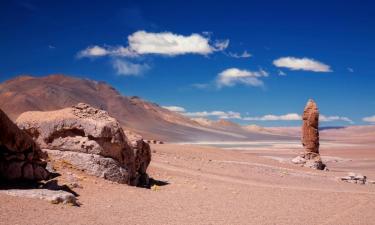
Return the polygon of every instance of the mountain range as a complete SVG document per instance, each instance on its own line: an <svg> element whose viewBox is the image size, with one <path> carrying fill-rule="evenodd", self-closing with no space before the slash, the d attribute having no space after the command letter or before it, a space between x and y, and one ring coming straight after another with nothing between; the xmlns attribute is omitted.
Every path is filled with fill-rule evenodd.
<svg viewBox="0 0 375 225"><path fill-rule="evenodd" d="M225 120L214 121L202 118L191 119L183 115L164 108L155 103L149 102L135 96L130 97L121 95L118 91L105 82L79 78L58 74L41 77L36 77L28 75L23 75L4 82L0 84L0 108L9 115L13 121L22 113L26 111L43 111L54 110L72 106L81 102L87 103L95 107L108 111L110 115L116 118L125 129L138 133L148 139L155 139L172 142L191 141L238 141L280 139L286 138L275 134L259 132L259 130L246 128L232 122Z"/></svg>
<svg viewBox="0 0 375 225"><path fill-rule="evenodd" d="M263 127L255 125L242 126L233 122L223 119L215 121L204 118L190 118L162 107L155 103L150 102L136 96L125 96L105 82L79 78L60 74L55 74L42 77L38 77L27 75L22 75L6 81L0 84L0 107L13 121L22 113L28 111L46 111L66 108L81 102L87 103L95 107L106 110L112 116L116 118L125 129L141 134L145 139L153 139L171 142L225 141L299 140L300 134L300 127ZM352 142L371 141L375 134L375 126L352 126L348 127L333 127L321 128L321 138L329 140L348 140Z"/></svg>

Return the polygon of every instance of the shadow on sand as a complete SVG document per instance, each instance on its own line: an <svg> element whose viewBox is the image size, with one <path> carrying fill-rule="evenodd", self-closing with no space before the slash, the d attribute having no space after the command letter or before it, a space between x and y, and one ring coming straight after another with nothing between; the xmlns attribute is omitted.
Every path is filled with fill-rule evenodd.
<svg viewBox="0 0 375 225"><path fill-rule="evenodd" d="M163 186L171 184L166 181L158 180L157 180L153 178L149 178L149 181L147 185L138 185L138 187L149 189L151 189L151 187L155 185L159 186Z"/></svg>
<svg viewBox="0 0 375 225"><path fill-rule="evenodd" d="M57 191L60 190L68 192L72 194L76 197L80 196L79 195L79 194L72 190L69 186L65 185L59 185L57 180L51 180L54 178L60 176L60 174L56 173L51 173L51 175L50 180L49 180L45 182L40 182L23 180L19 180L11 181L0 179L0 190L21 189L25 190L28 189L45 189Z"/></svg>

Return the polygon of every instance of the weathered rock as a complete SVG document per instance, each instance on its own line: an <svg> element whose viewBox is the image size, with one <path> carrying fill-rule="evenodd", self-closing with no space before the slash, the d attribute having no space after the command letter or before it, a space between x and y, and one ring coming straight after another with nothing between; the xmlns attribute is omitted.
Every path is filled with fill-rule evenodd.
<svg viewBox="0 0 375 225"><path fill-rule="evenodd" d="M292 162L295 164L305 164L306 162L306 161L303 157L299 156L298 156L294 158L293 157Z"/></svg>
<svg viewBox="0 0 375 225"><path fill-rule="evenodd" d="M1 109L0 111L0 178L11 180L23 179L32 180L44 180L48 178L49 174L45 168L45 163L42 161L44 156L39 147L31 137L23 131L18 128L7 116ZM35 172L38 176L34 176Z"/></svg>
<svg viewBox="0 0 375 225"><path fill-rule="evenodd" d="M369 184L369 181L368 181L366 176L360 174L356 174L352 172L348 173L348 176L341 177L340 180L350 183L361 184Z"/></svg>
<svg viewBox="0 0 375 225"><path fill-rule="evenodd" d="M73 151L92 154L97 154L106 157L110 157L122 163L131 161L132 156L132 152L122 129L118 122L113 118L109 116L107 112L92 107L83 103L81 103L73 107L55 111L41 112L38 111L26 112L20 115L16 122L19 127L29 133L35 139L42 149L48 149L65 151Z"/></svg>
<svg viewBox="0 0 375 225"><path fill-rule="evenodd" d="M111 158L107 158L99 155L82 153L78 152L68 151L50 150L44 149L49 155L54 160L55 160L67 163L75 169L83 171L88 174L110 180L115 182L136 185L135 181L131 180L134 179L135 175L130 174L126 167L124 167L117 161Z"/></svg>
<svg viewBox="0 0 375 225"><path fill-rule="evenodd" d="M310 152L319 154L319 130L318 132L319 124L319 112L316 103L312 100L310 99L305 107L302 119L303 119L302 134L302 140L303 148L304 146L306 152Z"/></svg>
<svg viewBox="0 0 375 225"><path fill-rule="evenodd" d="M325 164L321 161L320 157L318 158L316 158L305 161L307 162L303 165L306 167L312 168L313 169L322 170L326 169L326 168Z"/></svg>
<svg viewBox="0 0 375 225"><path fill-rule="evenodd" d="M107 112L94 108L89 105L82 103L75 106L55 111L43 112L27 112L20 115L17 120L18 126L29 133L43 149L56 150L50 155L66 160L79 169L84 170L90 174L121 183L134 184L138 184L139 178L145 174L151 159L151 152L148 144L138 137L133 137L129 140L127 136L116 119L109 116Z"/></svg>
<svg viewBox="0 0 375 225"><path fill-rule="evenodd" d="M293 159L292 158L292 162L296 164L300 164L306 167L322 170L326 169L325 163L324 165L319 154L319 112L316 103L310 99L305 107L302 119L303 119L302 132L302 144L304 148L304 152L299 156Z"/></svg>
<svg viewBox="0 0 375 225"><path fill-rule="evenodd" d="M145 174L148 166L150 164L151 160L151 152L150 145L144 141L142 137L129 131L124 131L127 136L130 142L130 144L133 149L134 154L135 158L135 165L136 171L137 171L141 174Z"/></svg>
<svg viewBox="0 0 375 225"><path fill-rule="evenodd" d="M8 190L0 190L0 193L6 194L12 196L20 197L33 198L38 199L45 200L51 203L56 204L60 203L67 204L77 205L77 201L76 197L72 194L68 192L60 190L56 191L55 190L41 189L12 189Z"/></svg>

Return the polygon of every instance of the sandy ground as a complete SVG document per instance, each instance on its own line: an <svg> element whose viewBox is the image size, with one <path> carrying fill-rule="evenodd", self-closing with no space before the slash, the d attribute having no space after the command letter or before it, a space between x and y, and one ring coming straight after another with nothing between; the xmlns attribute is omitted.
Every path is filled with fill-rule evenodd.
<svg viewBox="0 0 375 225"><path fill-rule="evenodd" d="M330 145L323 146L321 152L331 171L316 171L290 164L289 160L298 153L299 149L279 148L266 149L258 148L249 151L233 150L224 150L216 148L186 145L164 144L166 145L153 145L153 160L149 168L149 173L154 179L167 182L153 189L138 188L117 184L85 175L81 172L62 166L57 169L65 175L68 170L79 177L79 184L83 187L73 189L79 196L80 207L65 205L56 205L40 200L0 195L0 224L161 224L310 224L375 224L375 185L362 185L345 183L336 179L351 171L365 175L370 179L375 180L375 148L363 145L335 148ZM58 181L64 184L64 175Z"/></svg>

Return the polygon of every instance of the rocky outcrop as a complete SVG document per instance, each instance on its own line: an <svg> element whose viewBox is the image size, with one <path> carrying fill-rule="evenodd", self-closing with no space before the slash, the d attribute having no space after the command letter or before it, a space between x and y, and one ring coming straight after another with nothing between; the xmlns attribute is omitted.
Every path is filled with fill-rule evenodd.
<svg viewBox="0 0 375 225"><path fill-rule="evenodd" d="M49 154L56 159L64 160L68 162L78 169L83 170L90 174L108 179L116 182L134 185L138 184L141 176L146 173L147 167L151 159L151 151L149 147L141 138L135 141L136 145L132 145L133 141L128 139L117 120L111 117L106 111L100 110L83 103L80 103L75 106L59 110L43 112L34 111L21 114L17 120L17 125L31 135L43 149L48 149Z"/></svg>
<svg viewBox="0 0 375 225"><path fill-rule="evenodd" d="M0 111L0 178L11 180L17 180L21 179L30 180L43 180L48 179L49 173L45 168L47 163L42 159L43 155L39 147L30 136L16 126L1 109Z"/></svg>
<svg viewBox="0 0 375 225"><path fill-rule="evenodd" d="M306 104L302 118L303 119L302 132L302 144L304 148L304 152L299 156L298 156L292 160L293 163L302 165L308 167L321 170L325 169L325 165L322 162L319 152L319 111L317 105L311 98Z"/></svg>

